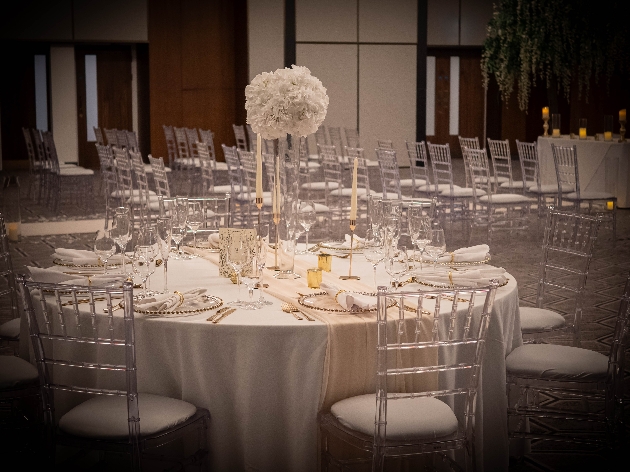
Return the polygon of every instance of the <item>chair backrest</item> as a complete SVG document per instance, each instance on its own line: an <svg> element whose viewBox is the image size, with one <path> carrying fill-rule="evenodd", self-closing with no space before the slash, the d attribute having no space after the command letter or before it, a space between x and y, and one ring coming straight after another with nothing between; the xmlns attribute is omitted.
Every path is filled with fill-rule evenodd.
<svg viewBox="0 0 630 472"><path fill-rule="evenodd" d="M34 128L31 129L31 133L33 141L33 145L36 157L42 167L49 168L49 164L46 153L44 147L42 135L40 130Z"/></svg>
<svg viewBox="0 0 630 472"><path fill-rule="evenodd" d="M463 156L464 148L476 149L480 149L479 141L477 137L469 138L458 136L461 151ZM465 159L464 162L465 166L466 186L468 187L470 186L469 177L469 171L467 167L467 163Z"/></svg>
<svg viewBox="0 0 630 472"><path fill-rule="evenodd" d="M394 150L393 141L391 140L386 140L378 139L377 142L377 148L382 149Z"/></svg>
<svg viewBox="0 0 630 472"><path fill-rule="evenodd" d="M466 168L469 173L469 178L473 192L473 198L476 200L484 195L488 195L488 204L492 204L492 182L490 176L489 160L485 149L474 149L463 147L463 157L466 163Z"/></svg>
<svg viewBox="0 0 630 472"><path fill-rule="evenodd" d="M357 129L353 128L344 128L346 138L347 148L360 148L360 139L359 134Z"/></svg>
<svg viewBox="0 0 630 472"><path fill-rule="evenodd" d="M495 140L488 138L488 147L492 162L493 171L495 182L495 187L500 189L498 179L500 176L508 179L510 187L512 187L513 182L511 162L511 155L509 143L509 140Z"/></svg>
<svg viewBox="0 0 630 472"><path fill-rule="evenodd" d="M449 185L452 195L453 189L453 181L452 164L449 144L432 144L427 141L427 146L430 158L433 175L434 192L437 194L439 185Z"/></svg>
<svg viewBox="0 0 630 472"><path fill-rule="evenodd" d="M326 126L324 125L320 125L319 127L314 134L315 134L315 137L316 145L320 146L323 145L327 145L330 143L329 142L326 131Z"/></svg>
<svg viewBox="0 0 630 472"><path fill-rule="evenodd" d="M54 403L58 392L66 391L94 396L107 395L126 397L129 429L129 442L137 450L140 433L140 417L138 411L138 401L133 296L133 283L124 281L122 288L101 288L32 282L27 280L25 276L18 276L18 288L28 320L31 340L39 373L45 423L54 432L57 422ZM92 361L97 356L108 359L107 363ZM114 308L122 302L122 317ZM104 313L102 308L107 308L108 312ZM88 371L94 375L85 375Z"/></svg>
<svg viewBox="0 0 630 472"><path fill-rule="evenodd" d="M28 157L29 161L29 168L30 172L33 172L39 168L39 162L37 161L32 139L30 129L22 127L22 130Z"/></svg>
<svg viewBox="0 0 630 472"><path fill-rule="evenodd" d="M126 138L129 151L130 150L137 152L139 152L139 149L137 135L135 131L126 131Z"/></svg>
<svg viewBox="0 0 630 472"><path fill-rule="evenodd" d="M105 143L103 133L101 129L102 128L94 127L93 127L96 139L96 143L100 145L104 145Z"/></svg>
<svg viewBox="0 0 630 472"><path fill-rule="evenodd" d="M203 238L204 232L217 232L220 227L228 227L231 225L230 210L231 197L229 193L219 196L188 197L188 202L197 201L201 203L203 215L203 220L198 233Z"/></svg>
<svg viewBox="0 0 630 472"><path fill-rule="evenodd" d="M20 317L18 306L18 297L15 276L9 246L9 242L4 220L4 216L0 212L0 280L2 280L0 287L0 298L8 297L10 304L10 311L12 319Z"/></svg>
<svg viewBox="0 0 630 472"><path fill-rule="evenodd" d="M274 167L275 157L273 153L269 153L263 152L262 155L264 170L267 176L267 180L269 188L269 190L272 190L274 179Z"/></svg>
<svg viewBox="0 0 630 472"><path fill-rule="evenodd" d="M104 128L105 135L107 139L107 144L111 146L118 146L117 135L117 130L115 129L108 129Z"/></svg>
<svg viewBox="0 0 630 472"><path fill-rule="evenodd" d="M242 194L245 198L253 202L255 197L256 181L257 167L255 153L241 150L237 150L238 157L242 168L242 179L244 187Z"/></svg>
<svg viewBox="0 0 630 472"><path fill-rule="evenodd" d="M529 143L516 140L517 147L521 169L523 184L525 190L529 188L533 183L537 186L539 193L541 190L541 184L539 164L537 149L537 143Z"/></svg>
<svg viewBox="0 0 630 472"><path fill-rule="evenodd" d="M243 125L239 125L233 124L234 135L236 142L236 147L240 150L248 151L248 149L244 127Z"/></svg>
<svg viewBox="0 0 630 472"><path fill-rule="evenodd" d="M159 195L170 197L170 190L167 175L162 157L155 158L150 155L148 157L151 166L156 192Z"/></svg>
<svg viewBox="0 0 630 472"><path fill-rule="evenodd" d="M125 147L125 148L129 149L129 144L127 138L127 131L125 130L114 130L116 131L116 135L117 145L119 147Z"/></svg>
<svg viewBox="0 0 630 472"><path fill-rule="evenodd" d="M561 290L570 292L570 298L575 299L575 310L573 316L574 335L577 344L579 344L579 327L582 311L582 304L586 283L595 243L602 217L557 210L549 206L542 249L542 258L537 296L537 305L542 308L544 303L545 291L548 287L554 290L554 297Z"/></svg>
<svg viewBox="0 0 630 472"><path fill-rule="evenodd" d="M343 151L343 147L341 131L341 127L328 127L328 131L330 139L330 144L335 147L339 156L344 156Z"/></svg>
<svg viewBox="0 0 630 472"><path fill-rule="evenodd" d="M216 171L216 154L214 144L214 134L212 131L199 129L199 134L200 142L207 144L208 155L211 165L213 171Z"/></svg>
<svg viewBox="0 0 630 472"><path fill-rule="evenodd" d="M325 145L318 145L319 154L322 164L325 182L328 190L328 185L331 183L337 183L340 189L342 188L343 180L341 164L333 146ZM326 194L328 196L329 192L327 190Z"/></svg>
<svg viewBox="0 0 630 472"><path fill-rule="evenodd" d="M58 174L60 173L58 157L54 140L52 132L48 131L43 131L42 134L43 144L43 148L46 156L47 162L47 166L53 173Z"/></svg>
<svg viewBox="0 0 630 472"><path fill-rule="evenodd" d="M185 128L178 128L174 127L173 130L174 130L176 146L177 150L178 158L187 160L191 157L190 149L188 145L188 140Z"/></svg>
<svg viewBox="0 0 630 472"><path fill-rule="evenodd" d="M249 150L252 152L256 153L257 151L257 137L256 133L254 133L251 127L248 123L245 127L247 132L247 136L249 141Z"/></svg>
<svg viewBox="0 0 630 472"><path fill-rule="evenodd" d="M196 146L199 158L203 188L203 196L214 192L214 169L213 165L215 165L214 161L210 157L210 153L208 144L204 142L197 142Z"/></svg>
<svg viewBox="0 0 630 472"><path fill-rule="evenodd" d="M163 125L163 129L164 131L167 148L169 166L172 167L175 161L178 157L177 147L177 143L175 137L174 131L172 126Z"/></svg>
<svg viewBox="0 0 630 472"><path fill-rule="evenodd" d="M236 146L230 147L222 144L222 147L226 163L228 167L228 175L232 191L232 196L236 197L241 195L243 189L242 174Z"/></svg>
<svg viewBox="0 0 630 472"><path fill-rule="evenodd" d="M118 187L121 192L131 198L133 191L133 173L131 163L126 149L115 147L113 149L114 153L116 172L118 183Z"/></svg>
<svg viewBox="0 0 630 472"><path fill-rule="evenodd" d="M118 189L118 185L115 168L112 148L108 145L102 145L96 144L97 153L99 158L100 170L101 175L106 187L106 193L107 199L115 191Z"/></svg>
<svg viewBox="0 0 630 472"><path fill-rule="evenodd" d="M413 186L413 188L423 185L422 180L424 184L429 185L431 181L429 173L429 161L424 141L416 142L406 142L406 146L410 163L410 170Z"/></svg>
<svg viewBox="0 0 630 472"><path fill-rule="evenodd" d="M351 166L353 165L354 159L356 157L358 162L357 171L357 188L366 190L366 195L370 195L369 170L367 160L364 156L364 149L360 148L353 148L346 146L345 153Z"/></svg>
<svg viewBox="0 0 630 472"><path fill-rule="evenodd" d="M198 158L196 143L200 140L196 128L185 128L185 132L188 145L188 149L190 150L191 156L193 159Z"/></svg>
<svg viewBox="0 0 630 472"><path fill-rule="evenodd" d="M402 200L402 195L401 191L399 170L396 153L393 149L376 148L376 152L381 176L383 195L383 199L389 199L390 194L394 194L396 195L395 199Z"/></svg>
<svg viewBox="0 0 630 472"><path fill-rule="evenodd" d="M558 146L552 142L551 146L555 167L558 185L558 191L559 205L562 200L562 189L573 188L577 195L577 199L580 200L580 186L578 164L577 153L577 149L575 145L571 147L567 146Z"/></svg>
<svg viewBox="0 0 630 472"><path fill-rule="evenodd" d="M630 274L627 278L618 313L609 356L608 373L612 380L612 386L613 400L611 403L616 406L625 404L624 397L625 361L627 347L630 340ZM618 412L623 415L623 411Z"/></svg>
<svg viewBox="0 0 630 472"><path fill-rule="evenodd" d="M376 403L374 450L378 450L384 446L387 438L387 414L389 402L415 398L436 398L451 405L462 427L452 434L460 440L474 441L474 423L476 398L482 361L484 356L486 335L498 283L494 281L487 287L468 289L452 289L423 292L391 292L387 287L379 287L377 298L377 336ZM441 355L434 365L426 365L427 354L439 351ZM427 390L426 385L433 380L434 388Z"/></svg>

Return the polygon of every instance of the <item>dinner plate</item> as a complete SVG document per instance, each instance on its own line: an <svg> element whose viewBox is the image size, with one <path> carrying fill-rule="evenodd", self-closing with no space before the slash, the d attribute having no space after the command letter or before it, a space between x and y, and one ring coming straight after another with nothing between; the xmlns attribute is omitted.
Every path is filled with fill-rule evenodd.
<svg viewBox="0 0 630 472"><path fill-rule="evenodd" d="M134 311L137 313L145 314L149 317L160 318L173 318L191 316L209 310L213 310L222 306L223 304L223 300L217 296L209 295L204 295L204 301L202 306L188 309L184 308L178 308L174 310L159 311L155 310L144 310L138 307L134 307Z"/></svg>
<svg viewBox="0 0 630 472"><path fill-rule="evenodd" d="M455 282L452 284L443 283L427 281L422 281L420 276L414 276L412 281L421 285L429 287L442 289L443 288L451 289L456 288L471 288L473 289L478 287L472 287L472 286L459 283ZM499 287L502 287L508 284L510 278L506 278L505 282L499 284Z"/></svg>
<svg viewBox="0 0 630 472"><path fill-rule="evenodd" d="M460 262L437 262L437 266L452 267L463 267L481 265L487 264L491 258L490 254L487 254L486 258L480 261ZM422 262L431 265L433 264L433 261L431 260L422 259ZM420 262L420 260L416 258L413 259L417 262Z"/></svg>
<svg viewBox="0 0 630 472"><path fill-rule="evenodd" d="M298 300L299 304L305 307L317 310L341 314L350 314L366 312L375 312L377 309L365 309L349 310L341 307L334 297L325 292L319 292L300 296ZM376 297L377 293L363 292L346 292L349 293L354 293ZM393 300L388 301L388 308L393 306L397 303Z"/></svg>
<svg viewBox="0 0 630 472"><path fill-rule="evenodd" d="M104 264L75 264L67 262L61 260L56 258L52 260L53 264L65 267L79 268L88 269L99 269L104 270ZM107 263L108 269L111 268L120 267L122 263Z"/></svg>
<svg viewBox="0 0 630 472"><path fill-rule="evenodd" d="M346 246L344 247L346 243L345 241L330 241L326 242L323 242L318 245L322 249L348 253L350 252L350 248ZM352 253L362 253L364 247L363 244L358 243L353 249Z"/></svg>
<svg viewBox="0 0 630 472"><path fill-rule="evenodd" d="M217 253L221 250L216 246L207 241L197 241L197 249L203 249L208 251L209 252L213 252ZM188 244L184 246L186 247L194 249L194 245L190 245Z"/></svg>

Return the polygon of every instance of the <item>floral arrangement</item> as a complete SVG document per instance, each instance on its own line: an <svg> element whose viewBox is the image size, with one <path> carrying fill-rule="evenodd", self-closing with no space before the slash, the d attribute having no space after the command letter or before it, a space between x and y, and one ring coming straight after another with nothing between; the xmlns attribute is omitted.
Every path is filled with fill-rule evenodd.
<svg viewBox="0 0 630 472"><path fill-rule="evenodd" d="M628 20L630 9L628 0L602 0L595 2L588 0L499 0L495 6L494 14L488 26L482 57L482 72L486 86L491 73L496 79L504 101L508 99L513 90L514 84L518 84L518 102L521 110L526 110L531 88L539 78L545 81L547 88L562 88L568 100L572 84L577 83L580 96L584 89L587 93L591 77L597 81L603 74L609 82L614 73L619 73L627 79L630 72L630 28Z"/></svg>
<svg viewBox="0 0 630 472"><path fill-rule="evenodd" d="M290 68L278 69L274 72L264 72L256 76L245 89L247 117L247 123L251 125L253 131L260 134L263 139L275 139L284 137L288 134L295 136L306 136L315 132L324 120L326 115L329 102L329 98L320 80L310 74L310 70L305 67L294 65Z"/></svg>

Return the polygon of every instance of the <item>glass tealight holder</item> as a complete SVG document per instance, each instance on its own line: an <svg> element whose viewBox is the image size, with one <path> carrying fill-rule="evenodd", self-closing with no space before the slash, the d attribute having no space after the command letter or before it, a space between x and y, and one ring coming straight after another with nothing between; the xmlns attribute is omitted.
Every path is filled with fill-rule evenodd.
<svg viewBox="0 0 630 472"><path fill-rule="evenodd" d="M318 268L322 270L322 271L331 272L332 260L332 255L328 254L319 254L318 257Z"/></svg>
<svg viewBox="0 0 630 472"><path fill-rule="evenodd" d="M579 119L579 139L583 139L581 140L587 139L587 120L586 118L583 118Z"/></svg>
<svg viewBox="0 0 630 472"><path fill-rule="evenodd" d="M309 288L315 289L319 288L322 281L322 269L318 268L308 268L307 271L307 283Z"/></svg>
<svg viewBox="0 0 630 472"><path fill-rule="evenodd" d="M604 115L604 140L607 141L612 141L613 120L613 116L611 115Z"/></svg>
<svg viewBox="0 0 630 472"><path fill-rule="evenodd" d="M552 114L552 137L556 137L554 138L560 137L561 114Z"/></svg>

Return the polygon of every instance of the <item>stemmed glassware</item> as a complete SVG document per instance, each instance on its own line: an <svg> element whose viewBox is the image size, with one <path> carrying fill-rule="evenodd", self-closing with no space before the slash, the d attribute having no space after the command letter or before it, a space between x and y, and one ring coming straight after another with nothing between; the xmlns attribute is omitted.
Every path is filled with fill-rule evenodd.
<svg viewBox="0 0 630 472"><path fill-rule="evenodd" d="M238 296L236 301L230 302L231 305L242 306L243 304L240 298L240 286L242 269L247 266L248 260L251 257L247 246L243 240L239 239L236 241L232 241L228 248L227 261L228 263L236 273L237 277Z"/></svg>
<svg viewBox="0 0 630 472"><path fill-rule="evenodd" d="M385 215L385 212L382 220L384 240L385 238L384 244L387 246L397 247L400 234L400 217L394 214Z"/></svg>
<svg viewBox="0 0 630 472"><path fill-rule="evenodd" d="M108 272L108 261L116 251L116 243L112 237L109 230L105 229L96 232L94 243L94 252L104 264L104 273L107 274Z"/></svg>
<svg viewBox="0 0 630 472"><path fill-rule="evenodd" d="M420 253L420 270L422 270L422 256L426 245L431 241L428 232L431 227L431 219L423 214L424 209L422 205L416 205L410 204L407 211L408 227L412 243L417 247Z"/></svg>
<svg viewBox="0 0 630 472"><path fill-rule="evenodd" d="M202 211L201 202L197 201L188 201L188 208L187 219L186 224L193 234L194 244L194 248L197 249L196 240L196 233L199 228L203 222L203 215ZM196 254L192 257L198 257Z"/></svg>
<svg viewBox="0 0 630 472"><path fill-rule="evenodd" d="M153 263L155 256L154 249L152 246L144 245L139 245L135 248L132 260L133 271L141 278L143 286L143 293L142 298L146 298L148 296L147 289L147 281L150 276L155 270L155 264Z"/></svg>
<svg viewBox="0 0 630 472"><path fill-rule="evenodd" d="M425 250L429 256L434 259L434 270L435 270L437 263L438 258L445 253L446 249L445 237L443 229L434 229L430 231L430 242L425 246Z"/></svg>
<svg viewBox="0 0 630 472"><path fill-rule="evenodd" d="M375 287L378 287L376 279L376 269L378 264L384 260L385 256L385 250L383 246L382 238L380 237L377 229L369 229L366 234L363 253L367 261L372 264L373 268Z"/></svg>
<svg viewBox="0 0 630 472"><path fill-rule="evenodd" d="M162 257L164 268L164 286L163 293L168 293L167 278L167 264L171 247L172 226L171 217L158 217L157 222L157 231L159 251Z"/></svg>
<svg viewBox="0 0 630 472"><path fill-rule="evenodd" d="M256 260L260 273L260 278L259 282L260 288L260 294L258 302L262 305L272 305L273 303L265 299L262 291L264 280L264 270L266 263L267 254L269 243L269 224L256 224L254 226L256 230L257 255Z"/></svg>
<svg viewBox="0 0 630 472"><path fill-rule="evenodd" d="M131 234L131 223L129 215L129 209L122 207L116 208L111 231L111 235L114 240L120 249L122 258L121 271L123 275L126 275L125 258L125 250Z"/></svg>
<svg viewBox="0 0 630 472"><path fill-rule="evenodd" d="M368 195L368 209L370 220L370 224L371 228L375 233L379 233L381 227L382 213L382 207L381 202L378 198L373 195Z"/></svg>
<svg viewBox="0 0 630 472"><path fill-rule="evenodd" d="M385 265L386 272L390 275L391 281L395 291L398 288L400 279L409 269L408 256L406 247L402 245L399 249L394 246L386 246Z"/></svg>
<svg viewBox="0 0 630 472"><path fill-rule="evenodd" d="M186 233L186 224L188 213L188 199L185 197L176 197L175 201L172 205L171 209L172 229L172 238L176 245L177 250L176 255L172 256L176 259L184 259L184 255L181 249L181 244Z"/></svg>
<svg viewBox="0 0 630 472"><path fill-rule="evenodd" d="M242 303L241 307L248 310L261 309L263 305L258 301L254 301L253 296L254 289L260 281L262 272L264 268L261 268L258 263L259 254L256 249L256 254L247 261L243 269L247 268L247 271L243 271L242 280L248 288L249 297L249 301Z"/></svg>
<svg viewBox="0 0 630 472"><path fill-rule="evenodd" d="M298 214L298 221L304 229L306 234L305 237L306 248L304 253L308 253L308 248L309 244L308 241L309 231L312 225L316 224L317 214L316 216L315 206L314 202L310 201L302 201L299 203Z"/></svg>

